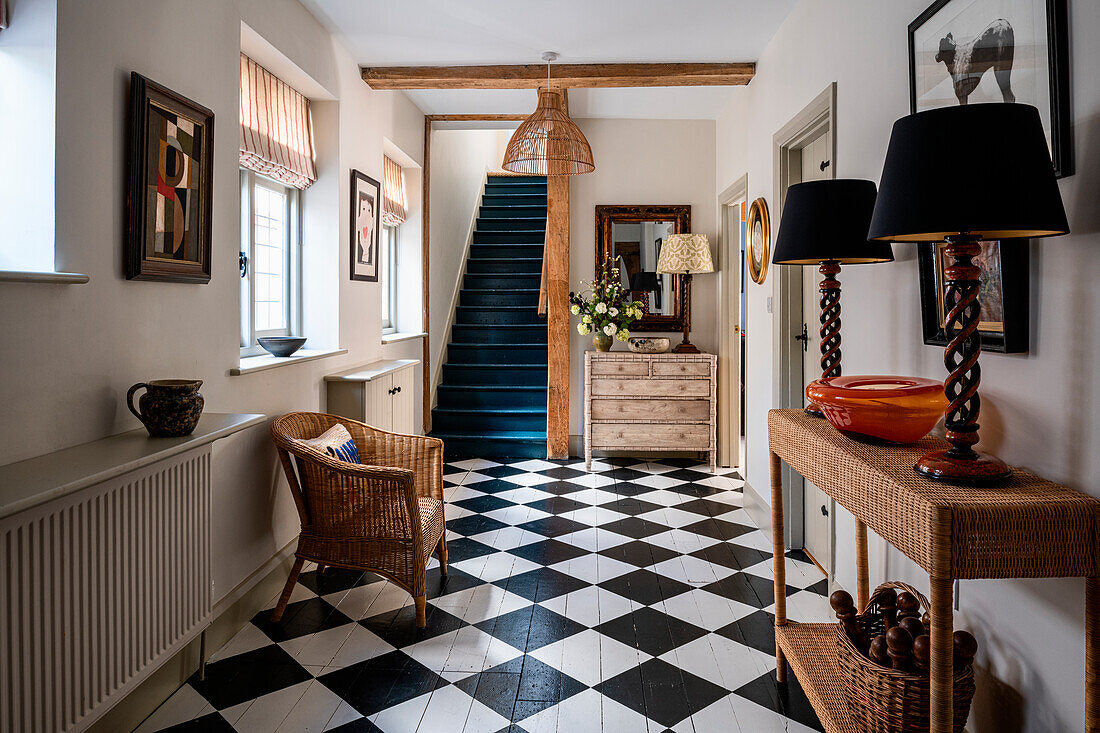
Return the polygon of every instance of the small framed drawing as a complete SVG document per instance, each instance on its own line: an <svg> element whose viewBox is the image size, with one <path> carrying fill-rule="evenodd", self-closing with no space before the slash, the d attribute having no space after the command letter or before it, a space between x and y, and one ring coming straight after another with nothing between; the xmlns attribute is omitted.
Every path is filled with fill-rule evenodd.
<svg viewBox="0 0 1100 733"><path fill-rule="evenodd" d="M1015 102L1033 105L1039 110L1057 177L1065 177L1073 174L1073 154L1070 137L1067 9L1065 0L936 0L908 26L909 74L911 112L960 104Z"/></svg>
<svg viewBox="0 0 1100 733"><path fill-rule="evenodd" d="M354 169L351 172L351 225L350 248L350 276L352 280L378 282L378 240L381 223L381 187L378 181Z"/></svg>
<svg viewBox="0 0 1100 733"><path fill-rule="evenodd" d="M981 253L973 261L981 269L979 301L981 312L978 329L982 350L1005 353L1026 353L1029 349L1029 239L1013 239L981 242ZM944 254L945 243L926 243L921 245L918 254L923 334L926 345L947 345L945 296L946 286L944 270L950 258Z"/></svg>
<svg viewBox="0 0 1100 733"><path fill-rule="evenodd" d="M124 256L126 279L200 283L208 283L211 276L211 218L214 115L212 111L134 72L131 76L129 120L128 177L126 209L127 232Z"/></svg>

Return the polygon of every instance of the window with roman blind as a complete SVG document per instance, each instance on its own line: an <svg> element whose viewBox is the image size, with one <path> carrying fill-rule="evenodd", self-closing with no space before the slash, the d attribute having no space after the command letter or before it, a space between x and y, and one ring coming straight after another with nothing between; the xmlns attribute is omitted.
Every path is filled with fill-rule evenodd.
<svg viewBox="0 0 1100 733"><path fill-rule="evenodd" d="M241 252L241 354L245 356L262 353L257 341L261 336L299 335L301 319L301 192L316 180L309 100L242 53L240 86Z"/></svg>
<svg viewBox="0 0 1100 733"><path fill-rule="evenodd" d="M382 320L383 334L396 332L396 323L398 272L398 245L400 234L400 226L407 217L407 199L403 168L388 156L384 156L383 179L383 196L381 257L380 279L382 286Z"/></svg>

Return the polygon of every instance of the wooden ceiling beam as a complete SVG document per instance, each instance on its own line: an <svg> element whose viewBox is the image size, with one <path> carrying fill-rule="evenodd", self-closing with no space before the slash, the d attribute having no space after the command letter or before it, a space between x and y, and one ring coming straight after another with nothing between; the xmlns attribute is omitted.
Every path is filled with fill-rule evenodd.
<svg viewBox="0 0 1100 733"><path fill-rule="evenodd" d="M555 84L567 88L653 87L668 86L730 86L748 84L755 72L755 63L627 63L623 64L555 64L552 68L552 78ZM546 64L525 65L361 67L361 76L375 90L441 89L535 89L546 84Z"/></svg>

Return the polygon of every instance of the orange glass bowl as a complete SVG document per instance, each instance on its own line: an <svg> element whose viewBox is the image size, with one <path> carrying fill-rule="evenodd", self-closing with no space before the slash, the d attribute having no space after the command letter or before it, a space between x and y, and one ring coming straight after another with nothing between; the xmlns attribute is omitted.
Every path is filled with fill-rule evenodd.
<svg viewBox="0 0 1100 733"><path fill-rule="evenodd" d="M871 437L899 444L914 443L929 433L943 415L948 405L942 382L930 379L881 375L854 375L815 380L806 387L806 397L819 407L828 421L840 432Z"/></svg>

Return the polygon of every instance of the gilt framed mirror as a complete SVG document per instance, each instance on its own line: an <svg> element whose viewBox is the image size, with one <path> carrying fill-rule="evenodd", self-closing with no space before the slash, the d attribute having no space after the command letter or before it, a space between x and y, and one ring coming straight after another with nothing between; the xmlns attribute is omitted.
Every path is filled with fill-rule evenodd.
<svg viewBox="0 0 1100 733"><path fill-rule="evenodd" d="M608 256L619 268L624 288L631 291L632 299L643 303L645 316L631 326L631 331L681 331L685 326L690 327L690 315L685 309L690 284L684 284L682 276L657 273L657 263L664 240L671 234L691 232L690 205L596 205L596 236L595 263L597 273Z"/></svg>

